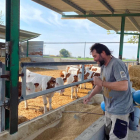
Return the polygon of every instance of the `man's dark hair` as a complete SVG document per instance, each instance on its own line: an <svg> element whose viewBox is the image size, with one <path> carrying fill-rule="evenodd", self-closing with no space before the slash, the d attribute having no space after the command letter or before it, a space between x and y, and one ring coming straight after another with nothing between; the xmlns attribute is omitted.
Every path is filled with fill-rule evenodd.
<svg viewBox="0 0 140 140"><path fill-rule="evenodd" d="M96 50L97 53L100 54L104 51L105 51L106 55L111 55L111 51L104 45L99 43L95 43L95 44L91 46L90 51L91 54L93 50Z"/></svg>

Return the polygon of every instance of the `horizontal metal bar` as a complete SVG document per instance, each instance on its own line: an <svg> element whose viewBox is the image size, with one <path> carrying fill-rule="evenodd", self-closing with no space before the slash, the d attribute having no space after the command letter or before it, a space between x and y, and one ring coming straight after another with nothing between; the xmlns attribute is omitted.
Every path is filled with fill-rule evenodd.
<svg viewBox="0 0 140 140"><path fill-rule="evenodd" d="M46 66L58 66L69 65L73 65L86 64L97 64L97 63L93 61L94 62L90 61L86 61L88 62L82 61L84 62L25 62L21 63L21 67L26 67L24 66L29 67L33 67Z"/></svg>
<svg viewBox="0 0 140 140"><path fill-rule="evenodd" d="M96 14L82 15L62 15L62 19L73 18L82 18L95 17L123 17L121 16L125 17L136 16L140 16L140 13L127 13L123 14Z"/></svg>
<svg viewBox="0 0 140 140"><path fill-rule="evenodd" d="M124 63L133 63L133 62L137 63L137 61L124 61Z"/></svg>
<svg viewBox="0 0 140 140"><path fill-rule="evenodd" d="M38 92L30 94L31 95L26 95L26 96L22 98L24 99L20 99L20 102L24 100L35 98L39 96L51 93L62 89L70 87L84 83L88 82L93 81L92 77L91 79L89 79L82 81L77 82L70 84L68 84L66 85L53 88Z"/></svg>
<svg viewBox="0 0 140 140"><path fill-rule="evenodd" d="M132 35L140 35L140 33L125 33L123 34ZM121 32L116 32L116 34L121 34Z"/></svg>
<svg viewBox="0 0 140 140"><path fill-rule="evenodd" d="M121 43L119 42L44 42L44 44L84 44L87 43L85 44L98 43ZM126 43L130 43L128 42L123 42Z"/></svg>

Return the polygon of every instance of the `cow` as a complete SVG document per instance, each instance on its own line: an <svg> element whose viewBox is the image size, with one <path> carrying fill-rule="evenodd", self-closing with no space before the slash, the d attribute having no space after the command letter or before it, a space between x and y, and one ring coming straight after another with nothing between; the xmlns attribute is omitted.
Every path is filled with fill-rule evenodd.
<svg viewBox="0 0 140 140"><path fill-rule="evenodd" d="M37 74L32 72L28 70L26 70L26 82L38 83L39 85L34 89L37 91L41 91L56 87L64 85L64 82L62 78L61 77L57 78L56 78L49 76ZM46 97L48 98L49 102L49 110L53 109L52 108L51 104L53 95L54 95L55 91L51 93L47 93L49 94L42 95L44 106L44 113L48 112L47 111L47 107L46 109L47 103ZM64 91L64 89L61 90L57 91L56 92L60 92L58 93L62 94Z"/></svg>

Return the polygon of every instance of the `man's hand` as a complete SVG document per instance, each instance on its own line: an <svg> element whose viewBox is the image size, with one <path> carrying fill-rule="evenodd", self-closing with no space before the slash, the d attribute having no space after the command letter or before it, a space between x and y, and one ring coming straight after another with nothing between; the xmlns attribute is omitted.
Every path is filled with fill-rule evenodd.
<svg viewBox="0 0 140 140"><path fill-rule="evenodd" d="M84 98L83 101L84 104L86 104L91 100L88 98Z"/></svg>
<svg viewBox="0 0 140 140"><path fill-rule="evenodd" d="M98 86L102 87L102 80L97 76L95 76L93 77L94 85L98 85Z"/></svg>

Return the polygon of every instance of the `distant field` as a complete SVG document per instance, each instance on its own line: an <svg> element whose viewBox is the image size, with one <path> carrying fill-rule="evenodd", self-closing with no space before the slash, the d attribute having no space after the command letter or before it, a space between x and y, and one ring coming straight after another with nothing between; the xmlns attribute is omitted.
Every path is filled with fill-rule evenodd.
<svg viewBox="0 0 140 140"><path fill-rule="evenodd" d="M51 58L58 58L67 59L71 59L84 60L90 60L90 61L94 59L92 58L79 58L69 57L65 58L67 57L54 57L56 56L52 57L48 56L44 56L42 57ZM122 61L125 61L123 62L128 61L137 61L133 59L127 59Z"/></svg>

